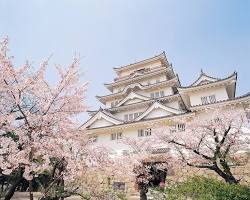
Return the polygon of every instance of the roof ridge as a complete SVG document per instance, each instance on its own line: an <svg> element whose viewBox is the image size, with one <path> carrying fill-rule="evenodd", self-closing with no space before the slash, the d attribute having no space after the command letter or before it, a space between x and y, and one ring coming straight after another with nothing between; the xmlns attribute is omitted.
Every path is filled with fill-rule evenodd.
<svg viewBox="0 0 250 200"><path fill-rule="evenodd" d="M198 81L200 77L192 84L188 86L185 86L177 87L181 89L182 88L192 88L206 85L211 84L218 82L223 81L227 79L231 78L236 75L237 78L237 72L235 72L229 76L222 79L220 78L216 78L212 77L210 78L218 79L216 81L207 83L202 85L194 85L194 83Z"/></svg>
<svg viewBox="0 0 250 200"><path fill-rule="evenodd" d="M118 70L118 71L126 68L127 67L141 63L155 58L162 56L163 55L166 59L165 51L164 51L159 54L152 57L141 60L137 62L132 63L124 66L118 67L113 67L114 70Z"/></svg>

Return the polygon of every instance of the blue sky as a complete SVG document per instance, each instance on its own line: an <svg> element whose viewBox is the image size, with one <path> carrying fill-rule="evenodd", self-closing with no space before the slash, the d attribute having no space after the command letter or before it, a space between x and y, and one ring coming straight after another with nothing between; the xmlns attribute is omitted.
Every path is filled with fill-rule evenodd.
<svg viewBox="0 0 250 200"><path fill-rule="evenodd" d="M28 59L35 65L39 64L43 59L48 57L53 53L51 64L58 63L65 65L70 63L75 53L80 53L82 58L81 65L84 72L84 79L90 81L88 93L88 104L93 110L101 105L95 100L94 96L107 94L108 90L103 86L103 82L111 82L115 75L112 68L132 63L156 55L165 50L169 62L173 63L174 68L184 86L189 84L197 78L201 68L209 75L222 78L229 75L236 70L238 74L237 96L250 91L250 1L244 0L188 0L87 0L0 0L0 37L8 35L10 39L11 54L15 56L15 63L20 66ZM53 81L53 76L49 74L49 79Z"/></svg>

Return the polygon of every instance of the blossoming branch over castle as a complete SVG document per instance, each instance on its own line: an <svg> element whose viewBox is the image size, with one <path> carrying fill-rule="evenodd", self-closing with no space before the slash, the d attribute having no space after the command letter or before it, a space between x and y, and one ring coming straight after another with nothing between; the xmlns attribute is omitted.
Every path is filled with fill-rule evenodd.
<svg viewBox="0 0 250 200"><path fill-rule="evenodd" d="M151 138L151 130L154 125L158 127L165 126L174 132L185 132L185 123L175 123L176 119L183 116L190 117L204 115L206 108L215 108L219 106L227 108L234 106L244 110L249 118L250 93L235 98L237 75L236 71L230 76L221 79L212 77L206 74L202 70L199 78L190 85L185 87L181 85L178 75L174 71L172 66L168 61L164 52L156 56L133 64L113 69L117 75L114 82L103 85L112 93L104 96L97 96L98 100L105 105L105 108L100 108L99 110L89 111L91 117L83 126L93 139L96 144L106 146L111 148L117 153L127 153L128 147L119 140L124 137L130 137L136 139ZM166 150L163 148L159 148L155 151L161 153Z"/></svg>

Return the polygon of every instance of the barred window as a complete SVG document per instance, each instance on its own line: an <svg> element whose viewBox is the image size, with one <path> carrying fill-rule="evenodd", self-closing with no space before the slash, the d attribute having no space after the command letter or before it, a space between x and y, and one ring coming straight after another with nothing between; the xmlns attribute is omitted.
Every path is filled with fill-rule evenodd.
<svg viewBox="0 0 250 200"><path fill-rule="evenodd" d="M201 101L202 105L204 105L208 104L208 100L207 97L201 97Z"/></svg>
<svg viewBox="0 0 250 200"><path fill-rule="evenodd" d="M118 132L120 133L112 133L111 136L111 140L117 140L122 139L122 132Z"/></svg>
<svg viewBox="0 0 250 200"><path fill-rule="evenodd" d="M165 96L164 91L160 91L161 97L164 97Z"/></svg>
<svg viewBox="0 0 250 200"><path fill-rule="evenodd" d="M111 136L111 140L116 140L116 133L112 133Z"/></svg>
<svg viewBox="0 0 250 200"><path fill-rule="evenodd" d="M134 119L138 117L139 115L139 113L134 113Z"/></svg>
<svg viewBox="0 0 250 200"><path fill-rule="evenodd" d="M209 95L209 99L210 103L215 103L216 102L216 98L215 95L211 95L210 97Z"/></svg>
<svg viewBox="0 0 250 200"><path fill-rule="evenodd" d="M144 137L151 136L151 128L147 129L144 129L146 130L142 129L138 130L138 137Z"/></svg>
<svg viewBox="0 0 250 200"><path fill-rule="evenodd" d="M202 105L205 105L211 103L215 103L216 101L216 96L214 95L209 95L211 96L201 97L201 101Z"/></svg>
<svg viewBox="0 0 250 200"><path fill-rule="evenodd" d="M179 133L180 132L185 131L185 124L178 124L177 126L178 128Z"/></svg>
<svg viewBox="0 0 250 200"><path fill-rule="evenodd" d="M165 96L164 91L158 91L156 92L150 93L150 97L153 98L157 98Z"/></svg>
<svg viewBox="0 0 250 200"><path fill-rule="evenodd" d="M170 126L169 131L170 129L170 133L181 132L185 131L186 126L185 125L183 122L182 124L178 124Z"/></svg>
<svg viewBox="0 0 250 200"><path fill-rule="evenodd" d="M138 130L138 137L144 137L144 131L145 130L142 129Z"/></svg>
<svg viewBox="0 0 250 200"><path fill-rule="evenodd" d="M117 133L117 140L122 139L122 133L120 132L121 133Z"/></svg>
<svg viewBox="0 0 250 200"><path fill-rule="evenodd" d="M171 127L170 125L169 131L170 129L170 133L174 133L177 132L176 127L176 125L172 125Z"/></svg>
<svg viewBox="0 0 250 200"><path fill-rule="evenodd" d="M151 136L151 129L146 129L145 132L145 136Z"/></svg>
<svg viewBox="0 0 250 200"><path fill-rule="evenodd" d="M129 121L132 121L133 119L133 114L129 114Z"/></svg>
<svg viewBox="0 0 250 200"><path fill-rule="evenodd" d="M141 112L136 113L126 114L124 116L124 120L127 121L132 121L141 115Z"/></svg>

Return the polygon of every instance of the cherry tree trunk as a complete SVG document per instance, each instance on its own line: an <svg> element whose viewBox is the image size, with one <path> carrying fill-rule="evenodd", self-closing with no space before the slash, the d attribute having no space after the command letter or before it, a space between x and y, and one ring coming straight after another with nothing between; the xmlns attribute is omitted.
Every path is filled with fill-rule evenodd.
<svg viewBox="0 0 250 200"><path fill-rule="evenodd" d="M146 196L147 190L142 190L144 189L140 190L140 200L147 200L147 194Z"/></svg>
<svg viewBox="0 0 250 200"><path fill-rule="evenodd" d="M13 196L16 190L16 189L20 183L22 179L23 178L20 178L16 180L10 187L5 195L5 196L4 200L10 200Z"/></svg>

